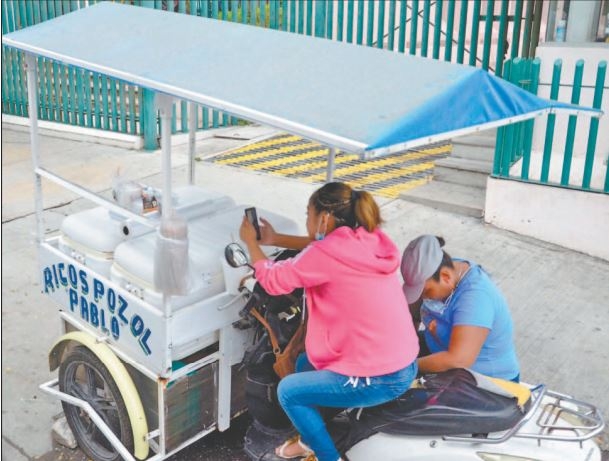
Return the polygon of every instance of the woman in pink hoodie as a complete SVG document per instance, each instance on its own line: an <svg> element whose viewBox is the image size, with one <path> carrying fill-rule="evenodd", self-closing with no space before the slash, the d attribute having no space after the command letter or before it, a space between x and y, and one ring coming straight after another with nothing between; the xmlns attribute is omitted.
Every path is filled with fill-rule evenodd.
<svg viewBox="0 0 609 461"><path fill-rule="evenodd" d="M341 408L374 406L396 398L408 389L416 374L416 359L418 352L418 341L397 272L400 264L399 249L379 227L381 222L380 211L372 196L364 191L355 191L345 184L334 182L325 185L311 195L307 210L307 238L277 234L269 223L262 219L262 240L257 242L255 228L244 218L239 234L248 248L258 281L269 294L284 294L304 286L308 313L305 357L298 358L297 373L285 377L280 383L278 393L280 403L301 436L300 440L290 441L278 448L277 455L288 458L301 457L314 453L320 461L338 461L340 457L319 413L318 407L336 407ZM260 248L261 243L304 249L294 258L278 262L268 260Z"/></svg>

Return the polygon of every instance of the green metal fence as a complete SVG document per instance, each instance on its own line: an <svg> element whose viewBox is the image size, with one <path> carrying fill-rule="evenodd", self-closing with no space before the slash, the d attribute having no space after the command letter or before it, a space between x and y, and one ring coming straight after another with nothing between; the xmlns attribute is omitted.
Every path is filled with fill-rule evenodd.
<svg viewBox="0 0 609 461"><path fill-rule="evenodd" d="M501 76L504 70L504 59L532 55L537 44L541 17L541 2L531 0L352 0L115 0L137 6L168 10L180 13L232 21L353 43L482 67ZM152 93L148 90L91 72L59 64L39 57L39 78L40 106L38 110L39 119L143 136L145 148L154 149L158 146L159 124ZM2 0L2 33L17 30L96 3L101 0ZM2 68L3 91L2 112L25 117L28 110L22 53L3 47ZM200 106L197 111L196 126L198 130L238 123L234 117ZM175 105L172 126L172 133L188 132L188 110L185 102Z"/></svg>
<svg viewBox="0 0 609 461"><path fill-rule="evenodd" d="M597 141L599 126L599 118L591 118L587 132L587 142L585 154L583 158L583 174L575 176L573 172L575 137L578 120L576 115L569 116L566 133L555 133L556 114L548 114L545 128L545 138L541 160L538 171L531 171L531 149L533 138L534 121L530 120L504 127L498 129L493 169L494 176L521 180L584 190L590 190L609 193L609 161L598 156L597 149ZM523 59L517 58L506 63L504 78L536 94L538 92L540 65L539 59ZM573 81L561 81L563 62L559 59L554 62L551 82L550 99L557 100L561 86L564 90L571 89L570 103L579 104L581 95L585 61L579 60L575 65ZM597 65L592 106L600 110L605 86L607 62L603 60ZM549 175L553 156L561 161L559 175L554 179ZM565 146L562 152L553 151L554 143L560 135L565 135ZM591 184L594 170L601 179L601 183L595 186ZM520 174L512 173L514 164L522 159ZM583 118L578 123L585 123L589 119Z"/></svg>

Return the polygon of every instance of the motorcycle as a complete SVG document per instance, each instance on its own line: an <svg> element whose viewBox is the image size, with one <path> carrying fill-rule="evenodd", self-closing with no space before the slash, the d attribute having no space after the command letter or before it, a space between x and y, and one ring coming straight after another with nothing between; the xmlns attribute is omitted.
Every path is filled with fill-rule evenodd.
<svg viewBox="0 0 609 461"><path fill-rule="evenodd" d="M520 384L487 377L465 369L453 369L445 372L421 375L404 395L393 401L376 407L331 412L327 420L328 428L343 458L352 461L376 459L387 461L415 460L444 461L601 461L601 452L594 438L604 430L604 419L594 405L548 389L544 384ZM247 369L246 399L253 421L245 436L244 450L253 461L278 461L273 449L295 433L276 396L279 379L272 367L275 357L269 336L277 335L280 348L284 348L301 319L302 289L285 296L271 296L250 276L239 288L249 299L240 313L242 326L256 329L255 341L246 351L242 366ZM225 251L227 262L235 268L247 265L247 254L238 244L230 244ZM251 316L252 309L264 317L266 326ZM286 251L279 254L277 260L292 256L293 252Z"/></svg>

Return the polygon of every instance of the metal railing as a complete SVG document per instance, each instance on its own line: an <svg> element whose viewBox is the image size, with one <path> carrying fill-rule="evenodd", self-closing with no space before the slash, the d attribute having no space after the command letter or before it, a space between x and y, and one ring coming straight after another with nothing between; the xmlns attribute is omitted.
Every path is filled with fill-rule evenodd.
<svg viewBox="0 0 609 461"><path fill-rule="evenodd" d="M557 114L549 114L546 118L543 151L540 162L536 162L536 172L532 166L532 151L534 127L535 121L531 120L515 124L498 129L493 169L494 176L578 189L609 193L609 162L599 155L597 144L599 125L599 118L591 118L587 132L585 153L577 157L582 174L575 175L573 170L576 133L578 126L578 118L574 115L569 116L566 132L555 132ZM600 61L597 67L593 87L583 85L584 61L580 60L575 64L573 82L560 81L563 68L562 59L554 61L550 89L549 99L558 99L561 88L562 92L571 91L570 102L574 104L580 103L582 89L593 90L592 107L600 109L605 88L607 61ZM504 78L537 95L539 89L540 60L517 59L507 63ZM560 136L565 136L564 150L556 151L554 147ZM520 163L520 173L514 171L514 164ZM596 184L592 184L593 172L598 179ZM550 175L552 164L556 175ZM586 129L585 125L579 127L580 131Z"/></svg>

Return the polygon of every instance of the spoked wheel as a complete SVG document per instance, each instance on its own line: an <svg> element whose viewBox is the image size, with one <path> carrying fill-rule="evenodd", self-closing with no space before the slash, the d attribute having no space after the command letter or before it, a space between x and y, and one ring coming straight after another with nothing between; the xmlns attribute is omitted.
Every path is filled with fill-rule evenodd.
<svg viewBox="0 0 609 461"><path fill-rule="evenodd" d="M117 386L108 370L95 354L85 347L75 347L62 362L59 369L59 390L88 402L121 441L129 451L133 453L133 435L126 407ZM85 454L96 461L121 461L121 457L98 427L94 423L85 411L80 407L61 401L67 421L80 447Z"/></svg>

